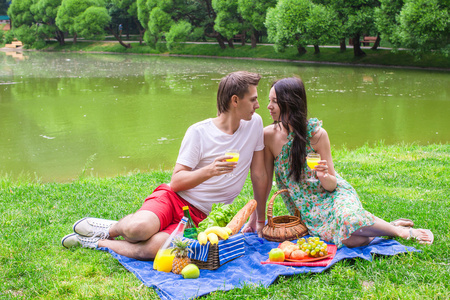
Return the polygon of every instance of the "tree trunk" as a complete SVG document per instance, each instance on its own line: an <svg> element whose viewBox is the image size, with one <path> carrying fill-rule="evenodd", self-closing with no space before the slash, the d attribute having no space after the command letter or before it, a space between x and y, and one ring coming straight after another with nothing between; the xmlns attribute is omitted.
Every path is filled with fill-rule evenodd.
<svg viewBox="0 0 450 300"><path fill-rule="evenodd" d="M320 52L319 45L314 45L315 52L313 53L315 54L319 54Z"/></svg>
<svg viewBox="0 0 450 300"><path fill-rule="evenodd" d="M356 34L353 38L353 42L354 56L357 57L365 56L367 54L361 49L360 38L360 34Z"/></svg>
<svg viewBox="0 0 450 300"><path fill-rule="evenodd" d="M145 30L141 25L139 21L135 18L133 18L133 20L137 27L139 31L139 41L140 45L142 45L143 39L143 35L145 31Z"/></svg>
<svg viewBox="0 0 450 300"><path fill-rule="evenodd" d="M56 32L56 39L59 43L61 46L65 45L64 34L62 31L58 30Z"/></svg>
<svg viewBox="0 0 450 300"><path fill-rule="evenodd" d="M131 44L125 44L117 33L110 27L106 27L105 29L111 32L119 43L124 47L127 48L131 48Z"/></svg>
<svg viewBox="0 0 450 300"><path fill-rule="evenodd" d="M344 38L340 40L340 52L345 52L346 50L346 39Z"/></svg>
<svg viewBox="0 0 450 300"><path fill-rule="evenodd" d="M234 49L233 38L229 38L231 39L227 39L228 46L233 49Z"/></svg>
<svg viewBox="0 0 450 300"><path fill-rule="evenodd" d="M371 49L373 50L377 50L378 46L379 47L381 39L380 36L379 32L377 35L377 38L374 44Z"/></svg>
<svg viewBox="0 0 450 300"><path fill-rule="evenodd" d="M75 45L77 42L77 33L75 33L73 37L73 44Z"/></svg>
<svg viewBox="0 0 450 300"><path fill-rule="evenodd" d="M307 52L306 48L301 45L300 45L296 48L298 49L298 53L301 55L306 53Z"/></svg>
<svg viewBox="0 0 450 300"><path fill-rule="evenodd" d="M256 48L259 36L258 35L258 31L254 30L252 31L251 40L251 48Z"/></svg>
<svg viewBox="0 0 450 300"><path fill-rule="evenodd" d="M246 32L245 29L242 33L241 44L243 46L245 46L246 42Z"/></svg>

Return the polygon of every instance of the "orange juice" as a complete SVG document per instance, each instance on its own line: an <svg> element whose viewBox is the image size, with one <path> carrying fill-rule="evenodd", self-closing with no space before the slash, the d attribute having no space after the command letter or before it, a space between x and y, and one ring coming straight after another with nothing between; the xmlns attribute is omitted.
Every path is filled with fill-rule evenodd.
<svg viewBox="0 0 450 300"><path fill-rule="evenodd" d="M172 268L173 261L175 256L174 254L171 254L172 248L167 248L169 249L160 250L158 251L156 256L154 260L153 267L155 269L158 271L167 272L171 272Z"/></svg>
<svg viewBox="0 0 450 300"><path fill-rule="evenodd" d="M307 158L307 163L308 167L312 170L316 168L314 167L317 166L319 161L320 161L320 158Z"/></svg>
<svg viewBox="0 0 450 300"><path fill-rule="evenodd" d="M226 156L233 156L233 158L225 160L228 162L237 162L239 159L239 153L229 152L225 153Z"/></svg>

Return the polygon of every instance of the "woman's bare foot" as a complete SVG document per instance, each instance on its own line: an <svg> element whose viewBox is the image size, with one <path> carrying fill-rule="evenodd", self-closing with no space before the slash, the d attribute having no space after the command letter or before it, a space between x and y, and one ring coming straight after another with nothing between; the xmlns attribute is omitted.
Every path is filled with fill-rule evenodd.
<svg viewBox="0 0 450 300"><path fill-rule="evenodd" d="M434 236L432 232L430 230L426 229L414 229L410 227L408 229L406 226L399 236L403 238L408 240L412 238L416 240L421 244L426 244L430 245L432 244L434 240Z"/></svg>
<svg viewBox="0 0 450 300"><path fill-rule="evenodd" d="M395 226L409 227L413 227L414 226L414 222L412 220L403 218L400 218L396 220L391 222L390 223Z"/></svg>

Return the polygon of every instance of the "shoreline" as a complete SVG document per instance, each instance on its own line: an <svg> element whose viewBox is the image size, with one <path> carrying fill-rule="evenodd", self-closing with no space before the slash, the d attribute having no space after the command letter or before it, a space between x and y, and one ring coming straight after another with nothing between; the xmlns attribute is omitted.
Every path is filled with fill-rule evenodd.
<svg viewBox="0 0 450 300"><path fill-rule="evenodd" d="M169 53L143 53L127 52L105 51L65 50L44 49L42 50L18 48L8 48L4 47L0 49L1 52L50 52L73 53L103 54L115 54L140 55L170 57L202 58L244 60L266 61L271 62L283 62L287 63L329 65L355 67L391 68L432 71L449 72L450 68L427 67L415 66L410 66L382 64L360 63L340 62L324 61L302 60L298 59L278 58L252 57L239 56L237 57L230 56L210 55L198 54L200 55L191 54ZM106 43L110 43L107 40ZM325 48L328 46L322 46ZM369 49L371 47L365 47ZM382 50L388 50L387 48Z"/></svg>

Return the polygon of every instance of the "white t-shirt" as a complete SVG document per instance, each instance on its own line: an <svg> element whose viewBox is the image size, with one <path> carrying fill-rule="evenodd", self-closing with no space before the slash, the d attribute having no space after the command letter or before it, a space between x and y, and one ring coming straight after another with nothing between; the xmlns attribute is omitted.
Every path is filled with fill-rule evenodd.
<svg viewBox="0 0 450 300"><path fill-rule="evenodd" d="M213 177L193 188L185 191L177 192L181 197L203 212L209 215L213 203L220 203L231 204L236 196L238 196L247 178L253 155L255 151L260 151L264 149L263 130L263 123L261 117L255 113L250 121L241 120L238 130L232 135L225 133L216 127L211 118L194 124L188 128L181 145L178 158L177 163L191 168L195 170L211 164L218 157L224 155L227 149L238 149L240 153L239 159L236 167L233 171L234 177L222 175Z"/></svg>

